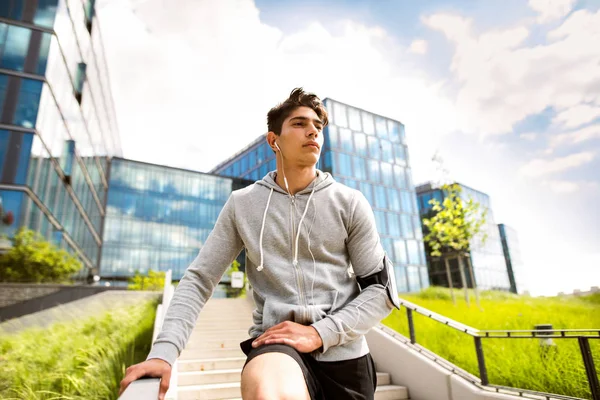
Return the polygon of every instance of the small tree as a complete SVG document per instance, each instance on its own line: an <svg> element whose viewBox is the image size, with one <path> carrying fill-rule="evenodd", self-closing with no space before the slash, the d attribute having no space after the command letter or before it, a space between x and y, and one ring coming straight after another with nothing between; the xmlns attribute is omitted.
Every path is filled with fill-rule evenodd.
<svg viewBox="0 0 600 400"><path fill-rule="evenodd" d="M245 296L246 292L246 281L247 277L244 273L244 286L241 288L234 288L230 285L226 287L227 297L241 297ZM239 272L240 263L235 259L232 264L229 268L227 273L231 280L233 272Z"/></svg>
<svg viewBox="0 0 600 400"><path fill-rule="evenodd" d="M461 188L458 184L442 185L446 197L441 205L438 200L433 199L428 203L432 205L431 217L423 219L427 234L424 239L430 248L432 257L441 257L446 266L446 270L453 301L455 302L449 266L448 262L449 258L457 257L467 304L469 304L469 299L463 265L463 258L467 259L469 267L468 268L479 304L478 294L469 255L471 240L480 233L482 227L486 221L487 210L480 211L480 204L475 202L470 198L466 201L460 198ZM481 237L481 244L485 242L488 236L484 233Z"/></svg>
<svg viewBox="0 0 600 400"><path fill-rule="evenodd" d="M148 275L142 275L138 270L133 277L128 279L128 289L131 290L161 291L164 289L164 284L166 272L162 271L153 271L151 268L148 272Z"/></svg>
<svg viewBox="0 0 600 400"><path fill-rule="evenodd" d="M82 268L82 263L75 257L66 251L45 240L43 236L31 230L22 228L15 235L12 248L0 257L0 281L5 282L65 283L70 281L72 276Z"/></svg>

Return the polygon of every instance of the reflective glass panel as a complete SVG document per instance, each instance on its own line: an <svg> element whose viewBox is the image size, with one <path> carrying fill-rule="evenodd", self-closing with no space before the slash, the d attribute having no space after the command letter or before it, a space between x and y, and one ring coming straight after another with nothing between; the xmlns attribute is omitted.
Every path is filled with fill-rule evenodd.
<svg viewBox="0 0 600 400"><path fill-rule="evenodd" d="M31 36L31 30L26 28L10 25L8 27L6 38L6 42L0 44L4 44L4 47L1 53L2 57L0 60L0 67L19 71L23 71Z"/></svg>
<svg viewBox="0 0 600 400"><path fill-rule="evenodd" d="M375 128L374 124L373 115L367 112L363 111L361 113L362 116L363 130L366 134L373 135L375 132Z"/></svg>
<svg viewBox="0 0 600 400"><path fill-rule="evenodd" d="M376 131L378 136L382 138L388 138L387 126L387 122L385 118L378 116L376 116Z"/></svg>
<svg viewBox="0 0 600 400"><path fill-rule="evenodd" d="M360 114L359 110L356 109L352 107L349 107L348 110L349 124L350 128L354 131L362 131L361 117Z"/></svg>

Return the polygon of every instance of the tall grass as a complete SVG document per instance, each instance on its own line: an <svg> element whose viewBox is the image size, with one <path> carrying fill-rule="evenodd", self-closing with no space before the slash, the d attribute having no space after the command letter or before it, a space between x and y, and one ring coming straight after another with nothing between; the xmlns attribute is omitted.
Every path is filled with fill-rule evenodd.
<svg viewBox="0 0 600 400"><path fill-rule="evenodd" d="M557 329L600 329L600 296L575 297L534 298L499 292L481 292L481 310L475 306L474 292L470 292L472 306L467 306L461 291L456 290L457 306L453 305L448 289L431 288L418 294L402 296L406 300L472 327L482 330L507 330L534 329L534 325L550 323ZM577 339L554 339L554 346L548 349L540 346L539 339L484 339L482 343L490 383L500 385L586 398L591 396ZM473 338L419 314L414 314L417 343L473 374L479 377L479 371ZM382 322L405 336L409 336L406 310L395 311ZM600 338L589 340L596 367L600 366Z"/></svg>
<svg viewBox="0 0 600 400"><path fill-rule="evenodd" d="M116 399L120 380L122 379L126 366L144 359L150 348L155 315L156 301L152 300L133 306L114 309L99 316L66 323L58 323L46 329L31 329L0 338L0 399L82 399Z"/></svg>

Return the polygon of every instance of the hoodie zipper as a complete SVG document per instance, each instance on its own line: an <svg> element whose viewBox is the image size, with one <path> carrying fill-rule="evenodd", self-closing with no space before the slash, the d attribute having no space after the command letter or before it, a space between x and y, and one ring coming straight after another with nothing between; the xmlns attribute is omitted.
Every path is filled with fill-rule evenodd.
<svg viewBox="0 0 600 400"><path fill-rule="evenodd" d="M306 323L308 321L307 314L307 310L305 297L303 291L303 279L300 268L294 261L297 256L294 252L295 248L296 229L295 218L295 196L291 196L290 211L290 215L292 231L291 242L292 265L294 266L296 274L298 288L300 300L302 307L303 323Z"/></svg>

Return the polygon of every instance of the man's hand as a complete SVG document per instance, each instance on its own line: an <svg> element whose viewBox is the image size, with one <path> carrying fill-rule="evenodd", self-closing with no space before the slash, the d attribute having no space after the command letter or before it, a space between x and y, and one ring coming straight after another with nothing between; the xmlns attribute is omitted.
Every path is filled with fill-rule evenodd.
<svg viewBox="0 0 600 400"><path fill-rule="evenodd" d="M150 377L161 378L158 399L163 400L169 386L172 366L164 360L158 359L151 359L140 363L133 365L126 369L126 374L120 385L120 389L119 396L123 393L130 383L142 377Z"/></svg>
<svg viewBox="0 0 600 400"><path fill-rule="evenodd" d="M272 327L254 341L251 345L255 348L265 344L285 344L290 346L302 353L309 353L322 347L322 340L316 329L311 326L306 326L290 321L286 321Z"/></svg>

